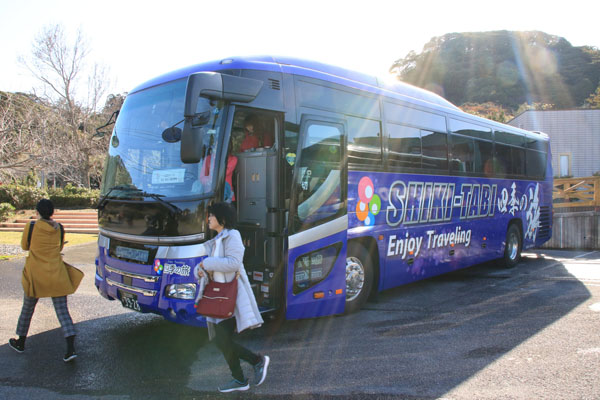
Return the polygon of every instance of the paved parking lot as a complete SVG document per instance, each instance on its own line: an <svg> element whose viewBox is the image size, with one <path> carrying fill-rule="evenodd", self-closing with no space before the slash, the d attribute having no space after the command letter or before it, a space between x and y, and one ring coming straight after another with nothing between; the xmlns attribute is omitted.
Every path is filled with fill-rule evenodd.
<svg viewBox="0 0 600 400"><path fill-rule="evenodd" d="M270 355L272 360L269 376L263 385L244 394L241 398L358 399L400 398L411 399L597 399L600 395L600 252L537 251L526 253L522 262L510 271L491 264L484 264L385 292L359 312L351 315L298 321L271 321L261 328L242 335L242 341L251 348ZM175 325L155 316L140 314L123 309L119 302L108 302L98 295L93 284L95 245L67 249L65 258L85 270L86 276L79 291L69 299L72 314L79 330L78 342L79 358L73 364L64 364L61 360L65 345L50 300L41 300L34 316L25 354L17 354L5 344L0 345L0 397L15 399L158 399L169 398L200 399L217 397L216 386L228 379L226 363L207 338L205 330ZM21 303L20 273L22 260L0 262L0 296L5 307L0 311L0 343L6 343L13 334Z"/></svg>

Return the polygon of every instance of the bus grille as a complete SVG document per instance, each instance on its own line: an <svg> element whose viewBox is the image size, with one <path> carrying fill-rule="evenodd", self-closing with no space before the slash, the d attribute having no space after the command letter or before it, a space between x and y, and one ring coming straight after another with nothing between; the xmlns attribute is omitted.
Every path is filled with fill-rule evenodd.
<svg viewBox="0 0 600 400"><path fill-rule="evenodd" d="M545 207L540 207L540 227L538 231L538 238L542 238L549 239L550 235L551 217L552 219L551 207L547 206L543 206Z"/></svg>

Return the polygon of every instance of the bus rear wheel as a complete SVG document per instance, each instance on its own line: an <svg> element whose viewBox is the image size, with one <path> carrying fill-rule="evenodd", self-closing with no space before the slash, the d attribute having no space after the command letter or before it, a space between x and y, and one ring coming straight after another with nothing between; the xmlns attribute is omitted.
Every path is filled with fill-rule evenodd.
<svg viewBox="0 0 600 400"><path fill-rule="evenodd" d="M507 230L506 241L506 245L504 255L504 266L507 268L512 268L516 266L520 260L521 257L522 243L521 231L516 224L511 224Z"/></svg>
<svg viewBox="0 0 600 400"><path fill-rule="evenodd" d="M357 242L349 243L346 260L346 296L345 313L349 314L358 311L367 300L369 296L373 283L373 269L371 257L365 247L361 244Z"/></svg>

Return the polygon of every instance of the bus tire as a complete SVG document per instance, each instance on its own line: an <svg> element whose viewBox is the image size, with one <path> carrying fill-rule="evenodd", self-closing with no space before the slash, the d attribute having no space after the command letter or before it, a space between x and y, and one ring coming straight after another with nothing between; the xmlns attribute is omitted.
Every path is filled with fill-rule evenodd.
<svg viewBox="0 0 600 400"><path fill-rule="evenodd" d="M521 257L522 243L522 237L521 232L515 223L509 225L506 236L506 244L504 254L504 260L503 264L505 268L512 268L516 266L519 262Z"/></svg>
<svg viewBox="0 0 600 400"><path fill-rule="evenodd" d="M346 294L345 313L348 314L358 311L367 300L370 294L373 283L373 279L374 273L372 259L365 247L360 242L351 242L348 246L346 261Z"/></svg>

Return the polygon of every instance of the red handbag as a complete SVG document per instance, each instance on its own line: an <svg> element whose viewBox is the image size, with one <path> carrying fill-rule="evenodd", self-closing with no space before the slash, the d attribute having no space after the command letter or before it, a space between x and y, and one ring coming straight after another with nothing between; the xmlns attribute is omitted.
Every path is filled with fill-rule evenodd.
<svg viewBox="0 0 600 400"><path fill-rule="evenodd" d="M204 316L222 319L232 317L234 312L237 298L239 271L231 282L220 283L213 280L209 281L205 288L201 299L195 305L197 313Z"/></svg>

